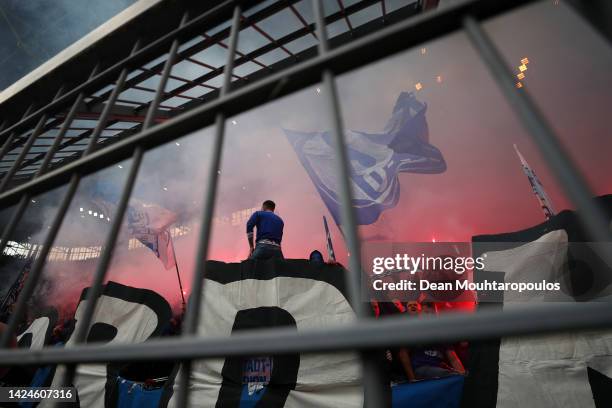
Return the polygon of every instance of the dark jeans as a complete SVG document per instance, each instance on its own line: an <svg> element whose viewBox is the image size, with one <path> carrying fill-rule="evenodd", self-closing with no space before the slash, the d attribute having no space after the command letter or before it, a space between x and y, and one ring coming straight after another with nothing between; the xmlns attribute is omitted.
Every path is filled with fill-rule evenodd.
<svg viewBox="0 0 612 408"><path fill-rule="evenodd" d="M268 259L273 258L284 259L281 248L280 246L272 245L268 244L258 243L250 257L250 259Z"/></svg>

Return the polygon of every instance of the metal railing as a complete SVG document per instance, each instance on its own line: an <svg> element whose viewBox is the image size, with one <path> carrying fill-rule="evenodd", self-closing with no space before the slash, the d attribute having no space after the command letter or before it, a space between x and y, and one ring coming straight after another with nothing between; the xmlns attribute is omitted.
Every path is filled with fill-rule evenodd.
<svg viewBox="0 0 612 408"><path fill-rule="evenodd" d="M195 272L182 337L152 340L142 344L101 347L83 344L97 303L88 301L75 337L77 345L64 349L53 348L36 351L0 350L0 362L9 365L29 365L63 363L71 365L64 378L65 383L71 382L75 364L118 361L173 360L183 362L179 380L179 406L186 406L189 396L189 377L194 359L228 356L357 350L361 352L366 406L378 407L383 396L379 377L367 351L387 346L495 338L503 336L605 327L612 327L612 314L607 303L538 308L527 315L522 311L441 317L437 319L413 321L391 318L385 321L374 321L366 317L365 304L360 301L360 244L351 197L350 173L335 78L340 74L457 30L464 30L493 77L577 209L592 241L605 241L611 238L602 212L593 202L591 192L550 126L526 92L514 86L513 77L489 36L483 31L480 21L530 2L526 0L504 1L468 0L400 22L333 49L328 46L321 0L314 0L319 51L317 56L235 90L230 87L243 2L227 1L190 21L184 16L179 27L153 43L140 49L136 40L131 55L98 75L94 68L89 80L1 131L0 139L6 143L28 124L44 122L50 113L73 100L72 113L86 92L115 76L117 82L106 106L112 106L122 89L128 69L146 58L161 52L169 53L154 97L140 132L97 151L92 141L83 157L58 169L46 172L45 164L31 181L0 193L0 209L18 203L2 232L1 253L33 196L60 186L66 186L59 207L0 342L5 348L25 311L26 303L38 283L45 261L81 179L85 176L128 158L132 159L113 222L106 238L90 291L90 299L96 299L100 294L119 231L144 153L151 149L209 125L216 127L198 240ZM260 330L221 339L200 339L196 332L202 298L224 136L226 118L318 82L325 86L337 158L343 227L350 259L345 278L350 299L359 319L354 325L329 330L300 333L283 329ZM228 57L224 70L224 82L218 98L155 126L151 126L180 43L186 32L207 27L210 19L229 9L233 11ZM94 134L104 129L106 119L103 112ZM610 261L611 254L599 251L601 257ZM53 146L59 144L65 132L60 132ZM11 181L5 178L2 188ZM69 113L66 122L74 116Z"/></svg>

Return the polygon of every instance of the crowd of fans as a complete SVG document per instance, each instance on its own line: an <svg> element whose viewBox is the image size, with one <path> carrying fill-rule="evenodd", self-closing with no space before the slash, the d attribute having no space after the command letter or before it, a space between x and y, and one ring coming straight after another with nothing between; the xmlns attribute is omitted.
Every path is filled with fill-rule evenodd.
<svg viewBox="0 0 612 408"><path fill-rule="evenodd" d="M147 390L161 389L169 378L174 367L174 363L162 361L150 361L152 362L119 364L111 370L118 382L136 384ZM0 386L9 387L50 387L55 371L55 365L36 367L0 367ZM73 317L69 319L62 319L53 327L48 346L53 347L63 347L69 339L75 328L76 321ZM183 316L177 314L171 318L163 331L162 336L173 336L180 335ZM17 342L17 337L13 336L10 347L14 348L21 347L28 347L23 340ZM7 328L6 324L0 322L0 334ZM10 404L7 406L19 406L16 404ZM28 328L25 324L22 329Z"/></svg>

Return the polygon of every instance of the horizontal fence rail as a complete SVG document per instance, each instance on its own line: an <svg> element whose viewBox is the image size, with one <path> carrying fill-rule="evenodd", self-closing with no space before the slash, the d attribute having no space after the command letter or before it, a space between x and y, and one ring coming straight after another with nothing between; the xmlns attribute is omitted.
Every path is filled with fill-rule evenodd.
<svg viewBox="0 0 612 408"><path fill-rule="evenodd" d="M338 75L459 30L466 33L473 46L535 143L555 176L578 209L585 227L594 241L610 241L604 214L592 202L592 192L535 103L524 90L515 89L512 76L494 44L481 27L480 22L531 2L527 0L467 0L396 23L333 49L329 46L321 0L313 0L318 55L236 89L232 87L236 57L247 58L236 49L240 30L250 25L241 13L261 1L233 1L227 0L189 20L187 10L177 28L142 48L137 40L130 55L99 74L95 67L89 79L32 113L27 112L17 123L0 131L0 141L4 140L3 149L8 151L15 136L33 124L37 124L17 161L0 186L0 209L19 203L8 225L4 227L0 247L2 252L31 198L60 186L67 187L42 249L34 264L9 325L0 340L6 346L26 307L27 297L32 294L41 277L41 271L81 179L120 161L131 158L129 174L125 179L117 210L104 244L80 327L72 347L35 350L0 349L0 363L9 366L68 364L62 383L71 384L77 364L150 361L173 361L182 363L178 385L178 406L186 406L189 400L189 383L193 360L234 356L345 351L360 351L365 369L363 377L366 406L374 408L383 397L375 365L365 352L386 347L493 339L503 337L553 333L566 330L592 330L612 327L612 314L609 303L580 303L515 307L506 311L459 314L414 320L397 317L375 320L368 317L367 303L360 302L359 289L361 276L360 241L351 199L350 165L345 146L343 122L335 82ZM334 145L338 153L336 171L341 183L340 193L344 235L351 258L344 279L358 319L345 326L296 333L294 329L253 330L222 338L202 338L197 336L217 189L226 119L319 82L325 87ZM150 340L144 343L106 346L84 343L110 263L115 245L144 154L149 150L208 126L215 126L209 182L205 192L190 303L181 337ZM180 58L180 41L230 18L227 64L223 67L224 81L217 98L155 125L157 113L167 95L165 88L172 75L173 64ZM137 107L137 111L147 109L141 128L134 134L108 146L97 149L99 138L110 120L109 115L124 88L130 70L154 56L166 52L168 56L159 74L161 78L152 100ZM83 157L53 170L46 168L74 118L74 112L91 90L109 83L116 79ZM32 180L4 192L36 138L43 133L45 121L62 108L69 108L64 123L41 167ZM612 263L612 255L595 247L601 257Z"/></svg>
<svg viewBox="0 0 612 408"><path fill-rule="evenodd" d="M230 92L226 95L177 116L155 127L117 142L96 152L12 189L0 195L0 207L5 207L17 201L22 193L29 192L36 194L48 191L68 181L73 171L86 175L130 157L137 146L141 146L145 151L174 140L191 132L213 124L218 111L222 111L227 116L232 116L321 81L323 71L327 69L337 75L378 60L395 53L452 32L462 27L462 18L468 15L479 20L494 16L534 0L501 0L494 2L479 0L467 0L436 11L432 11L398 23L308 60L299 63L285 70Z"/></svg>
<svg viewBox="0 0 612 408"><path fill-rule="evenodd" d="M192 337L150 340L145 343L107 346L85 345L63 349L51 348L37 351L13 350L0 350L0 361L7 365L27 365L69 363L133 362L150 360L161 361L213 358L235 356L300 353L331 352L342 350L364 350L403 345L407 346L432 342L449 343L465 340L479 340L503 337L552 333L563 330L583 330L598 329L612 326L612 316L609 303L579 304L533 308L524 308L503 312L480 312L476 314L444 315L436 318L408 320L399 316L393 316L380 320L369 319L350 325L322 330L314 330L298 333L290 329L272 329L238 333L229 338L207 339Z"/></svg>
<svg viewBox="0 0 612 408"><path fill-rule="evenodd" d="M234 0L227 0L222 3L212 8L205 13L192 20L187 24L172 31L148 45L132 55L124 59L96 75L92 78L67 92L55 101L44 106L32 113L27 113L22 120L6 128L0 132L0 141L7 136L9 132L22 130L35 121L37 117L50 111L58 109L77 97L80 92L93 92L97 90L97 87L101 87L113 81L122 69L136 67L140 64L146 63L151 56L157 54L162 54L170 45L174 39L186 37L189 32L197 32L204 23L209 24L213 21L221 23L226 14L231 15L233 7Z"/></svg>

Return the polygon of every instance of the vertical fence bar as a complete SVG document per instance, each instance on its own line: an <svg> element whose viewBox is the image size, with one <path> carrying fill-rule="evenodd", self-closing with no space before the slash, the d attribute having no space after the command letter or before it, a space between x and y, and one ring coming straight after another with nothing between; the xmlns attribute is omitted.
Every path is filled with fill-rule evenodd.
<svg viewBox="0 0 612 408"><path fill-rule="evenodd" d="M103 109L99 118L99 122L91 136L87 147L84 154L86 155L91 153L95 150L97 142L105 126L100 126L100 124L105 124L111 111L114 106L119 95L122 91L129 71L128 67L124 67L121 71L114 87ZM130 56L134 55L140 47L140 40L137 40L134 45L131 51Z"/></svg>
<svg viewBox="0 0 612 408"><path fill-rule="evenodd" d="M163 68L159 85L152 101L151 101L143 123L143 129L147 129L152 125L159 106L164 95L167 82L172 70L173 65L177 55L178 49L180 45L180 41L177 37L172 43L169 52L169 56ZM186 24L188 18L188 14L184 13L179 26L180 28Z"/></svg>
<svg viewBox="0 0 612 408"><path fill-rule="evenodd" d="M37 285L44 265L54 240L58 232L71 200L76 190L77 183L70 183L64 198L59 207L42 246L32 267L17 301L15 308L10 316L7 327L0 338L0 347L7 347L11 336L15 331L21 317L25 311L28 301L32 295Z"/></svg>
<svg viewBox="0 0 612 408"><path fill-rule="evenodd" d="M13 163L11 167L7 173L5 173L3 178L0 184L0 193L4 191L18 170L23 160L24 160L35 141L42 132L44 127L44 125L47 120L47 115L43 114L40 118L37 124L32 133L28 138L26 142L22 147L21 151Z"/></svg>
<svg viewBox="0 0 612 408"><path fill-rule="evenodd" d="M7 138L0 151L0 161L1 161L9 150L17 134L17 131L12 131ZM30 111L33 109L34 105L35 104L31 104L26 110L24 114L21 119L22 120L29 115Z"/></svg>
<svg viewBox="0 0 612 408"><path fill-rule="evenodd" d="M83 101L86 93L82 92L78 94L78 96L66 116L58 134L54 139L53 143L49 148L35 176L35 178L45 173L62 141L70 126L79 107ZM99 64L96 64L89 76L91 80L97 73L99 68Z"/></svg>
<svg viewBox="0 0 612 408"><path fill-rule="evenodd" d="M81 318L81 323L74 335L75 344L82 343L85 339L87 333L97 304L97 300L101 293L104 280L106 276L107 269L110 263L116 242L117 237L123 222L124 215L128 205L132 190L136 180L144 152L141 147L137 147L134 152L132 159L132 163L115 213L113 217L111 228L108 234L95 272L93 281L88 293L88 300ZM178 48L172 43L171 52L165 64L163 73L156 92L155 97L149 108L152 111L156 111L160 96L163 92ZM113 91L109 100L115 100L118 93L116 91L123 83L127 74L127 70L125 67L120 74L120 78L117 82L117 86ZM143 130L149 127L153 120L143 122ZM181 26L186 20L186 15L181 22ZM90 144L90 148L94 145Z"/></svg>
<svg viewBox="0 0 612 408"><path fill-rule="evenodd" d="M15 331L22 315L25 311L28 299L31 297L39 281L45 263L54 241L60 228L66 213L79 185L81 178L80 174L74 173L70 180L66 191L59 206L56 214L38 254L18 299L14 310L9 319L7 328L0 338L0 347L6 347L7 346L11 336ZM20 213L16 212L8 225L14 228L25 210L25 205L29 200L28 194L24 194L20 202L18 209L23 209ZM103 128L105 121L101 119L97 125L96 129ZM138 48L139 40L137 40L133 48L133 52ZM90 154L89 149L84 154ZM4 245L3 241L0 246Z"/></svg>
<svg viewBox="0 0 612 408"><path fill-rule="evenodd" d="M470 38L490 69L505 95L530 133L558 179L565 183L564 187L585 217L585 224L596 239L602 240L609 239L609 233L601 223L604 218L591 200L591 194L586 184L558 142L553 132L528 96L522 91L515 89L512 75L504 64L496 49L476 22L468 16L463 23ZM350 253L349 268L346 274L347 286L358 317L364 317L366 308L360 297L360 283L361 273L359 240L355 214L351 204L352 200L348 155L345 148L343 127L334 74L326 69L322 76L323 85L329 94L328 99L332 116L332 127L335 146L338 153L337 173L340 178L343 228ZM224 113L218 113L215 120L216 131L210 170L210 181L207 189L200 233L192 296L186 318L185 335L192 335L196 332L206 266L206 259L211 229L224 136L225 118ZM100 272L102 277L99 285L92 286L89 298L92 311L85 327L90 325L97 298L93 296L93 289L100 291L120 226L128 202L143 154L142 148L138 147L134 150L133 163L120 200L121 215L114 218L113 229L105 242L114 244L105 246L103 253L106 258L106 267L96 269L96 277ZM152 121L152 112L156 110L169 75L166 70L177 49L173 47L174 51L166 63L160 84L142 127L148 127ZM233 22L230 43L230 60L225 68L226 73L222 93L229 88L240 19ZM328 51L321 0L314 0L317 16L321 54ZM185 406L188 401L188 390L191 362L185 363L186 373L179 397L180 406ZM51 229L37 263L43 265L57 230ZM54 221L60 226L70 201L63 202ZM367 406L375 406L378 400L365 393ZM79 175L71 193L67 193L66 197L72 197L78 184ZM368 390L368 381L370 371L366 371L363 378ZM2 345L10 334L10 329L5 331L2 340ZM26 286L37 283L37 279L28 279ZM233 11L240 16L239 6ZM97 127L103 128L102 119ZM4 234L0 245L5 244ZM113 92L120 87L118 82ZM96 145L90 141L90 147ZM50 245L45 245L50 238Z"/></svg>
<svg viewBox="0 0 612 408"><path fill-rule="evenodd" d="M199 318L199 313L203 300L203 289L206 272L206 265L213 219L216 196L225 132L225 123L226 117L222 111L216 114L215 129L216 129L209 172L208 183L203 202L202 225L200 229L196 251L196 263L191 288L191 292L186 313L183 331L184 336L196 335ZM226 64L224 68L224 78L219 97L226 95L230 89L235 56L240 28L241 7L237 4L234 9L228 47L228 54ZM177 407L187 407L189 399L189 389L191 370L193 361L182 361L180 374Z"/></svg>
<svg viewBox="0 0 612 408"><path fill-rule="evenodd" d="M524 89L518 89L515 85L514 76L508 68L498 50L489 37L471 16L464 18L463 25L468 37L485 64L510 105L537 146L562 187L570 199L575 205L581 220L594 242L601 242L610 241L611 237L604 212L593 200L593 194L590 190L585 180L576 168L546 119ZM608 264L612 264L612 255L603 248L597 248L596 244L594 248L598 253Z"/></svg>
<svg viewBox="0 0 612 408"><path fill-rule="evenodd" d="M77 108L80 104L83 98L83 93L79 94L65 120L59 133L54 140L53 144L47 153L40 167L34 177L36 178L44 173L54 154L69 126L73 118ZM0 238L0 254L2 254L8 240L13 233L17 225L24 213L30 200L31 196L28 192L21 197L21 198L17 205L14 213L4 229L1 237ZM90 78L94 76L98 68L98 64L91 73Z"/></svg>
<svg viewBox="0 0 612 408"><path fill-rule="evenodd" d="M366 304L361 300L361 277L362 273L359 236L354 209L352 205L351 170L344 135L344 131L334 75L330 70L324 69L322 77L324 89L327 91L328 105L331 115L331 121L334 146L337 155L336 166L336 173L339 179L342 228L349 254L348 267L345 271L345 277L350 299L358 319L367 318ZM364 387L364 398L365 406L369 408L381 406L385 399L382 374L373 353L361 353L362 361L362 375ZM319 44L319 52L322 56L327 53L329 49L328 39L326 30L323 6L321 0L313 0Z"/></svg>
<svg viewBox="0 0 612 408"><path fill-rule="evenodd" d="M336 169L340 190L341 212L343 231L349 253L349 265L345 279L349 292L349 296L357 315L361 317L365 315L365 309L360 299L360 277L361 272L359 242L355 217L352 205L352 195L351 186L349 181L351 176L348 157L345 146L343 127L334 77L330 70L324 70L323 75L323 85L327 89L328 107L331 112L331 123L335 149L337 154ZM319 36L319 53L322 55L328 52L329 48L322 4L319 0L313 0L314 4L318 38Z"/></svg>
<svg viewBox="0 0 612 408"><path fill-rule="evenodd" d="M19 169L21 164L27 155L36 140L44 130L44 126L49 116L48 114L42 114L34 130L23 146L22 150L16 159L11 168L5 175L0 185L0 193L4 191L12 179ZM63 92L64 86L62 85L57 92L53 100L55 100L60 97Z"/></svg>
<svg viewBox="0 0 612 408"><path fill-rule="evenodd" d="M2 236L0 238L0 256L2 256L4 250L7 244L24 212L30 199L30 194L24 194L16 206L13 212L9 221L3 230Z"/></svg>
<svg viewBox="0 0 612 408"><path fill-rule="evenodd" d="M26 193L22 196L8 222L3 230L2 234L0 237L0 255L1 257L7 244L16 227L24 213L32 195ZM16 132L12 132L9 136L0 153L0 160L4 157L13 141L16 134ZM31 104L23 115L22 119L28 116L35 104ZM0 336L0 347L5 344ZM56 96L57 98L62 91L61 87Z"/></svg>
<svg viewBox="0 0 612 408"><path fill-rule="evenodd" d="M88 291L87 298L79 326L74 335L73 344L84 343L97 306L98 299L102 293L105 277L113 255L118 235L120 231L125 213L129 204L129 200L143 159L144 151L139 145L134 151L130 168L112 221L110 230L106 238L94 275L92 283ZM176 39L172 44L168 58L165 63L162 75L154 98L149 107L150 111L156 112L177 54L178 45L175 46ZM109 103L104 110L109 112L119 93L118 89L123 87L128 70L125 68L121 71L119 79L109 98ZM72 365L65 370L62 382L66 386L73 382L77 366ZM143 123L143 130L149 127L153 122L153 117ZM90 141L87 152L94 149L95 142ZM185 12L180 24L182 25L188 20ZM102 121L97 125L100 127ZM133 52L137 49L136 45Z"/></svg>
<svg viewBox="0 0 612 408"><path fill-rule="evenodd" d="M17 133L14 131L10 133L5 142L0 150L0 162L8 152L13 143L14 140Z"/></svg>

